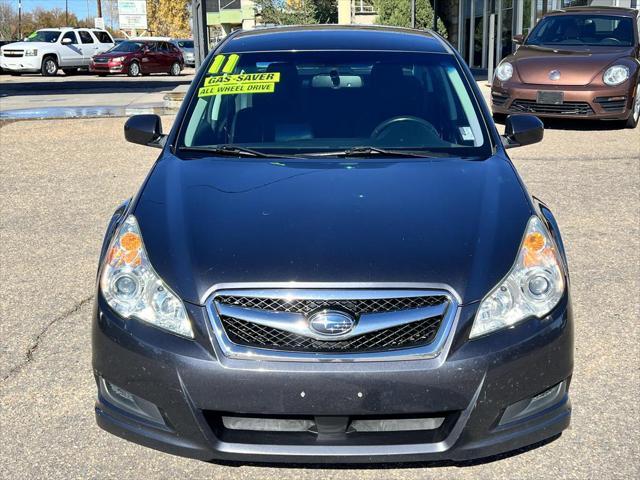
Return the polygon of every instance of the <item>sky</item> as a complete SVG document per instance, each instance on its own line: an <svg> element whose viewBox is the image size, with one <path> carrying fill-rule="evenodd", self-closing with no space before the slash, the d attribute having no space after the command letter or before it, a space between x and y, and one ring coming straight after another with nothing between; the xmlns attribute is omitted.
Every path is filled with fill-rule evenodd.
<svg viewBox="0 0 640 480"><path fill-rule="evenodd" d="M96 0L67 0L69 11L75 13L78 18L96 17L97 8L97 4ZM41 7L47 9L59 8L63 10L65 9L65 0L22 0L22 7L24 11L30 11L38 7ZM8 3L12 4L16 9L18 5L18 0L8 0Z"/></svg>

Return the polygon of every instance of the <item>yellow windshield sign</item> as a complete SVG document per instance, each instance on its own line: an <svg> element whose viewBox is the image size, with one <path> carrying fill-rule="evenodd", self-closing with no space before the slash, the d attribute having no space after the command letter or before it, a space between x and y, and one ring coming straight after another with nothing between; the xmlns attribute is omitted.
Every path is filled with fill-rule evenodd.
<svg viewBox="0 0 640 480"><path fill-rule="evenodd" d="M205 79L204 86L199 89L198 93L198 97L205 97L215 95L244 94L250 93L254 94L263 93L273 93L275 90L275 84L280 81L280 72L269 72L267 73L259 73L211 76Z"/></svg>

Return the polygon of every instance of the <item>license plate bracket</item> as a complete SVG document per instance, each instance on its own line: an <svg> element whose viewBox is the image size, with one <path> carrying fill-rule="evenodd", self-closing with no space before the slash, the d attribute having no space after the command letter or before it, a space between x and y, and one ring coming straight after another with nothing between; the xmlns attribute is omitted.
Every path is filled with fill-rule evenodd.
<svg viewBox="0 0 640 480"><path fill-rule="evenodd" d="M559 105L563 104L564 100L564 96L563 92L553 91L537 91L537 97L536 102L539 104L546 104Z"/></svg>

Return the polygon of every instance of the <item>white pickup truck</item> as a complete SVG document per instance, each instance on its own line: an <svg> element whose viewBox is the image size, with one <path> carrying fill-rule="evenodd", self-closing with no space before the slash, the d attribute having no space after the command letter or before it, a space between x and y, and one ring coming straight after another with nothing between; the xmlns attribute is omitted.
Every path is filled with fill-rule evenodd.
<svg viewBox="0 0 640 480"><path fill-rule="evenodd" d="M12 74L40 72L45 76L54 76L60 68L67 74L75 73L79 68L88 68L93 56L105 52L114 46L114 41L110 34L104 30L83 28L48 28L35 31L21 42L7 44L0 49L0 66Z"/></svg>

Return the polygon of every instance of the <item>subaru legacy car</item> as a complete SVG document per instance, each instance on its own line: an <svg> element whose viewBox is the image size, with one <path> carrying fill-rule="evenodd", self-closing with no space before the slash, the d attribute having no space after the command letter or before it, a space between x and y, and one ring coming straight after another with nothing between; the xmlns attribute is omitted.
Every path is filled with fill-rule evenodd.
<svg viewBox="0 0 640 480"><path fill-rule="evenodd" d="M514 42L522 44L513 55L506 57L496 69L491 90L493 113L497 120L503 121L506 114L515 113L529 113L542 117L617 120L629 128L635 128L640 118L640 37L639 10L605 7L574 7L561 11L553 12L544 17L525 39L520 35L514 37Z"/></svg>
<svg viewBox="0 0 640 480"><path fill-rule="evenodd" d="M116 210L108 226L100 258L93 323L93 366L97 387L96 420L101 427L128 440L171 453L209 461L357 463L445 459L460 460L489 456L554 438L569 425L571 410L568 394L573 370L573 330L566 257L558 226L549 208L528 193L505 150L542 140L542 122L534 116L509 116L504 136L499 135L470 71L450 45L435 33L382 27L306 26L235 32L222 41L202 64L168 135L163 133L160 116L138 114L124 124L128 141L162 149L140 191Z"/></svg>

